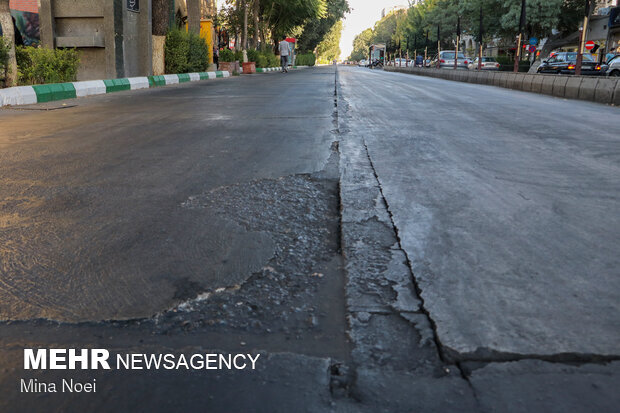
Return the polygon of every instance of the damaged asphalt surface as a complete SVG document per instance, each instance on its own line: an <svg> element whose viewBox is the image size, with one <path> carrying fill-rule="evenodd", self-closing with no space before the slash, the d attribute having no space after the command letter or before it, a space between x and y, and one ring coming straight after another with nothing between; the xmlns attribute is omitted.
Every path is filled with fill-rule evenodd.
<svg viewBox="0 0 620 413"><path fill-rule="evenodd" d="M481 86L354 68L321 67L282 75L275 73L80 99L61 110L62 103L0 112L0 411L80 411L443 412L614 412L619 404L620 370L619 182L620 122L615 108ZM143 371L75 372L74 378L97 379L99 390L90 395L19 394L19 377L35 377L43 382L66 377L66 373L22 370L23 347L106 348L112 352L189 353L210 351L261 353L257 371ZM592 137L585 119L610 126ZM493 102L492 108L478 102L480 95Z"/></svg>

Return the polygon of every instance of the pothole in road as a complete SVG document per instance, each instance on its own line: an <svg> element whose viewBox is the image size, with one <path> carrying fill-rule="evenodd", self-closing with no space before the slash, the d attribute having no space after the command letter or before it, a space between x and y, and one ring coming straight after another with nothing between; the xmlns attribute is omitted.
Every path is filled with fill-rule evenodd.
<svg viewBox="0 0 620 413"><path fill-rule="evenodd" d="M275 245L272 259L261 269L240 285L232 285L202 292L200 286L192 284L177 289L186 301L148 321L156 333L170 335L186 333L213 333L232 337L245 334L271 336L271 341L295 341L295 351L346 356L345 329L344 279L340 251L340 228L337 154L335 150L326 169L317 174L288 176L270 180L263 180L217 188L209 192L191 197L182 204L183 208L233 222L248 231L269 234Z"/></svg>

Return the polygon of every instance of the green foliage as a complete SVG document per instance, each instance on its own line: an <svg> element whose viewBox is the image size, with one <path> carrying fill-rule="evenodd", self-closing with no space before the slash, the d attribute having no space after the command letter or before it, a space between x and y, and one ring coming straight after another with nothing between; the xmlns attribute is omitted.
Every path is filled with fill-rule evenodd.
<svg viewBox="0 0 620 413"><path fill-rule="evenodd" d="M340 42L343 26L342 20L341 20L335 24L325 36L324 40L316 47L318 59L321 61L330 61L339 58L340 54Z"/></svg>
<svg viewBox="0 0 620 413"><path fill-rule="evenodd" d="M208 64L208 48L207 44L203 38L196 34L192 33L189 36L188 65L187 70L189 72L202 72L207 70Z"/></svg>
<svg viewBox="0 0 620 413"><path fill-rule="evenodd" d="M234 60L236 61L243 62L243 51L241 50L236 50L234 54Z"/></svg>
<svg viewBox="0 0 620 413"><path fill-rule="evenodd" d="M300 54L296 56L295 63L298 66L314 66L316 63L316 55L313 53L306 53L304 54Z"/></svg>
<svg viewBox="0 0 620 413"><path fill-rule="evenodd" d="M327 12L324 18L318 19L312 19L305 24L299 37L297 47L302 51L311 51L315 49L321 41L323 41L326 35L335 24L344 17L345 13L351 12L347 0L327 0Z"/></svg>
<svg viewBox="0 0 620 413"><path fill-rule="evenodd" d="M514 69L514 56L505 55L503 56L497 56L496 59L499 64L500 62L500 71L508 71L512 72ZM521 60L519 63L519 72L528 72L531 63L527 60Z"/></svg>
<svg viewBox="0 0 620 413"><path fill-rule="evenodd" d="M267 58L268 62L268 66L266 67L276 67L280 66L280 59L272 52L268 51L264 52L264 53Z"/></svg>
<svg viewBox="0 0 620 413"><path fill-rule="evenodd" d="M261 0L261 4L264 20L271 29L272 35L275 39L279 39L292 32L296 27L301 26L313 19L320 19L326 17L327 13L327 0Z"/></svg>
<svg viewBox="0 0 620 413"><path fill-rule="evenodd" d="M77 72L80 60L78 51L74 49L53 49L29 47L20 46L16 48L16 55L18 67L18 72L19 84L24 85L71 82L76 80Z"/></svg>
<svg viewBox="0 0 620 413"><path fill-rule="evenodd" d="M362 60L367 58L369 54L369 48L372 43L373 36L373 32L370 28L365 30L354 38L353 44L354 48L349 59L357 61Z"/></svg>
<svg viewBox="0 0 620 413"><path fill-rule="evenodd" d="M263 51L259 53L256 63L257 68L278 67L280 64L278 57L270 51Z"/></svg>
<svg viewBox="0 0 620 413"><path fill-rule="evenodd" d="M219 54L219 61L222 62L233 62L236 60L235 57L235 53L231 50L226 48L226 49L220 51Z"/></svg>
<svg viewBox="0 0 620 413"><path fill-rule="evenodd" d="M170 74L183 73L187 72L189 65L188 59L190 46L189 43L189 35L185 32L178 29L173 29L168 32L166 36L165 51L165 71Z"/></svg>
<svg viewBox="0 0 620 413"><path fill-rule="evenodd" d="M259 68L264 68L269 67L269 61L267 57L263 54L262 53L258 55L256 62L256 67Z"/></svg>
<svg viewBox="0 0 620 413"><path fill-rule="evenodd" d="M7 41L0 35L0 79L4 81L8 67L9 47L8 41Z"/></svg>
<svg viewBox="0 0 620 413"><path fill-rule="evenodd" d="M513 44L518 31L521 8L521 2L516 0L427 0L409 8L402 19L400 11L390 14L376 24L369 35L368 29L356 37L352 59L357 60L366 56L368 44L385 43L393 52L400 43L402 51L429 46L429 52L436 50L437 40L441 41L442 47L453 48L456 37L457 21L460 16L461 30L462 35L471 35L478 39L480 32L480 12L482 8L482 41L487 42L494 38L502 38L505 44ZM525 35L541 38L550 37L553 28L565 34L573 33L577 30L583 15L584 0L528 0L526 12L527 16ZM440 39L438 39L438 28L440 28Z"/></svg>
<svg viewBox="0 0 620 413"><path fill-rule="evenodd" d="M248 61L251 62L257 62L260 54L259 51L258 51L254 49L248 49L247 52Z"/></svg>

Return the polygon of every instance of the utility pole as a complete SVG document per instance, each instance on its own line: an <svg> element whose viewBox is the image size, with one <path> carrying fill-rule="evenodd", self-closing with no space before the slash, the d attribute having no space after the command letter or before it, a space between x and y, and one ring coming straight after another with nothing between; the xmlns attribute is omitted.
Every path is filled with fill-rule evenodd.
<svg viewBox="0 0 620 413"><path fill-rule="evenodd" d="M515 54L515 59L513 72L518 73L519 69L519 64L521 51L522 35L526 19L526 0L522 0L522 4L519 25L519 31L517 39L517 46Z"/></svg>
<svg viewBox="0 0 620 413"><path fill-rule="evenodd" d="M460 39L461 32L460 23L460 16L457 16L457 23L456 40L455 55L454 66L454 70L458 70L458 58Z"/></svg>
<svg viewBox="0 0 620 413"><path fill-rule="evenodd" d="M584 15L585 15L582 29L581 29L578 52L575 68L575 76L581 76L583 58L584 48L586 42L587 32L590 10L590 0L585 0L585 11Z"/></svg>
<svg viewBox="0 0 620 413"><path fill-rule="evenodd" d="M478 60L479 58L478 66L478 70L482 70L482 59L483 43L482 45L483 39L483 14L482 3L480 6L479 29L478 39L479 47Z"/></svg>

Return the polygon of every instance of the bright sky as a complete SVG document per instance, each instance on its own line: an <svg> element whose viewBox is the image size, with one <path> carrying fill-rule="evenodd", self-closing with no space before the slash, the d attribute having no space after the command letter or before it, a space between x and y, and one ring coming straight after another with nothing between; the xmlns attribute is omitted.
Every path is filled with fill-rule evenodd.
<svg viewBox="0 0 620 413"><path fill-rule="evenodd" d="M408 0L348 0L351 9L351 13L345 16L344 25L340 46L341 50L341 59L345 59L349 56L353 49L353 44L354 37L365 29L373 27L376 22L380 20L382 9L400 5L408 5Z"/></svg>

